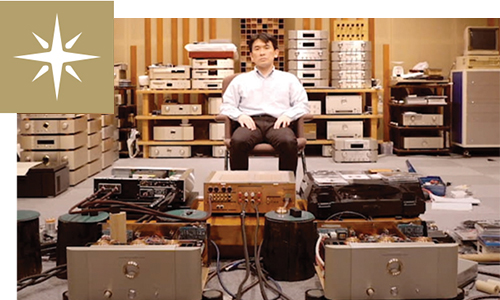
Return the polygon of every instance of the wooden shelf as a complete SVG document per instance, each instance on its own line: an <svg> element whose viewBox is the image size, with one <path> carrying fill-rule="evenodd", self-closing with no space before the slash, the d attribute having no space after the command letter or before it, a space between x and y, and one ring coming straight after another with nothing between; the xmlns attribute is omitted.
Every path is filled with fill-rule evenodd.
<svg viewBox="0 0 500 300"><path fill-rule="evenodd" d="M216 115L146 115L148 116L143 115L135 116L136 120L212 120L216 121L215 120Z"/></svg>
<svg viewBox="0 0 500 300"><path fill-rule="evenodd" d="M398 126L391 124L389 124L389 127L392 128L400 130L449 130L450 128L450 126Z"/></svg>
<svg viewBox="0 0 500 300"><path fill-rule="evenodd" d="M204 140L182 141L183 140L175 141L164 141L152 140L150 141L138 141L139 146L140 145L147 146L201 146L205 145L212 146L220 146L224 145L224 141Z"/></svg>
<svg viewBox="0 0 500 300"><path fill-rule="evenodd" d="M139 94L149 95L154 94L220 94L222 91L218 89L208 90L198 90L192 89L194 90L188 89L172 89L168 90L137 90L136 93Z"/></svg>
<svg viewBox="0 0 500 300"><path fill-rule="evenodd" d="M394 148L394 152L398 155L413 154L421 153L434 154L449 154L450 152L450 148L434 149L404 149Z"/></svg>
<svg viewBox="0 0 500 300"><path fill-rule="evenodd" d="M318 120L323 119L378 119L383 118L383 115L379 114L378 115L368 114L362 114L358 115L314 115L313 118L314 119Z"/></svg>
<svg viewBox="0 0 500 300"><path fill-rule="evenodd" d="M306 89L307 94L308 93L340 93L344 94L355 93L376 93L384 91L381 89L343 89L323 88L319 88L317 89Z"/></svg>

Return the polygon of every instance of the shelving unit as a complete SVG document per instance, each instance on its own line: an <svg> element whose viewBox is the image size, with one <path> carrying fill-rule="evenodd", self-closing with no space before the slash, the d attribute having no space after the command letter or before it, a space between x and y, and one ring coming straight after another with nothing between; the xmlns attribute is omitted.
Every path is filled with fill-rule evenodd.
<svg viewBox="0 0 500 300"><path fill-rule="evenodd" d="M154 146L193 146L198 147L206 155L209 151L208 147L217 146L224 146L223 141L216 141L208 139L209 133L209 123L214 122L215 115L210 115L206 114L207 110L203 104L207 102L208 97L220 97L221 90L136 90L137 95L142 97L142 114L135 117L140 123L140 127L142 131L141 139L138 143L143 147L143 157L149 158L149 147ZM314 148L314 146L331 145L333 141L326 138L326 121L331 120L362 120L365 124L365 135L377 139L377 126L380 118L382 120L382 115L378 113L378 94L382 90L368 89L351 89L347 90L335 89L306 89L309 97L318 101L322 101L322 107L325 108L325 99L326 95L335 94L361 94L363 99L363 106L372 106L372 112L363 114L353 115L329 115L323 114L314 116L313 121L317 124L318 132L317 139L307 141L308 148ZM151 115L153 104L159 107L162 103L155 103L157 95L165 95L167 94L182 94L186 95L191 94L199 95L199 102L203 108L203 115ZM179 124L183 122L192 122L195 126L195 139L191 141L156 141L152 139L152 131L153 125L161 123Z"/></svg>
<svg viewBox="0 0 500 300"><path fill-rule="evenodd" d="M135 100L135 86L122 87L116 86L114 87L115 95L115 115L117 119L118 139L118 149L120 158L124 158L129 157L129 154L127 144L127 140L129 136L132 129L136 128L136 124L134 116L138 115L137 114L137 104Z"/></svg>
<svg viewBox="0 0 500 300"><path fill-rule="evenodd" d="M451 112L451 84L445 80L439 81L421 80L417 80L413 82L409 80L403 84L389 85L389 91L391 98L387 104L389 111L384 125L388 128L389 138L394 144L394 152L398 155L422 153L435 154L450 154ZM414 94L421 96L430 95L446 96L445 102L438 104L412 104L402 103L405 97Z"/></svg>

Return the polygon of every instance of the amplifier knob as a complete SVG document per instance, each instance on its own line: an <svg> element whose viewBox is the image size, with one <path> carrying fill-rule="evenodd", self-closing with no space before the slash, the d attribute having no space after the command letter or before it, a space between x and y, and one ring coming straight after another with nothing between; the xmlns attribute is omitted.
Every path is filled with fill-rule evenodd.
<svg viewBox="0 0 500 300"><path fill-rule="evenodd" d="M372 288L368 288L366 291L366 294L371 297L375 292L376 291Z"/></svg>
<svg viewBox="0 0 500 300"><path fill-rule="evenodd" d="M398 294L398 288L396 287L391 287L390 292L392 296L397 296Z"/></svg>
<svg viewBox="0 0 500 300"><path fill-rule="evenodd" d="M25 127L26 130L30 128L30 126L31 128L30 123L25 123L24 127Z"/></svg>
<svg viewBox="0 0 500 300"><path fill-rule="evenodd" d="M67 122L64 122L62 125L62 129L65 129L63 130L68 129L69 125Z"/></svg>
<svg viewBox="0 0 500 300"><path fill-rule="evenodd" d="M134 261L128 261L123 267L123 271L126 277L130 279L133 279L138 276L139 272L139 268L138 264ZM130 291L134 291L135 292L134 290L130 290L129 292L130 294Z"/></svg>
<svg viewBox="0 0 500 300"><path fill-rule="evenodd" d="M43 125L43 126L46 130L48 128L50 124L47 122L46 121Z"/></svg>
<svg viewBox="0 0 500 300"><path fill-rule="evenodd" d="M401 274L402 270L402 264L400 260L396 258L392 258L394 259L390 259L386 267L389 274L393 276L397 276L397 275ZM391 292L392 294L392 290L391 288ZM397 292L397 287L396 290Z"/></svg>
<svg viewBox="0 0 500 300"><path fill-rule="evenodd" d="M104 297L107 298L111 298L112 294L112 293L110 290L106 290L104 293Z"/></svg>
<svg viewBox="0 0 500 300"><path fill-rule="evenodd" d="M62 159L63 162L67 162L68 160L68 156L63 156Z"/></svg>
<svg viewBox="0 0 500 300"><path fill-rule="evenodd" d="M26 156L25 159L25 161L29 161L28 162L32 160L30 156Z"/></svg>
<svg viewBox="0 0 500 300"><path fill-rule="evenodd" d="M131 299L135 299L137 295L137 291L133 289L130 289L128 292L128 298Z"/></svg>

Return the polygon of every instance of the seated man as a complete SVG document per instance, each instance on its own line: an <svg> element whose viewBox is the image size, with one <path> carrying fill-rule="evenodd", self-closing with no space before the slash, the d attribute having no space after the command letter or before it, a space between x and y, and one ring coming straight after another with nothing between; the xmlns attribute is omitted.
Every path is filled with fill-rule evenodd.
<svg viewBox="0 0 500 300"><path fill-rule="evenodd" d="M278 56L277 41L275 37L267 33L260 33L253 36L248 42L252 61L255 65L255 70L240 74L232 80L224 94L220 113L228 116L233 120L238 122L240 126L232 133L230 163L232 170L248 170L248 159L249 153L257 143L268 142L279 152L279 169L296 172L297 162L297 140L294 131L289 127L291 123L309 112L307 93L298 78L292 74L274 69L274 58Z"/></svg>

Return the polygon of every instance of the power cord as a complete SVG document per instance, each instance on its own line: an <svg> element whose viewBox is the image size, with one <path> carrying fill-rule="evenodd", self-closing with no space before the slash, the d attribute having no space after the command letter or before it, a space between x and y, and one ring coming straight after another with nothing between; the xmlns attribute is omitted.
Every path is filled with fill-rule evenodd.
<svg viewBox="0 0 500 300"><path fill-rule="evenodd" d="M39 274L28 276L17 281L17 290L18 292L29 286L32 286L43 282L47 280L52 277L62 274L64 274L66 271L67 264L63 264L48 270L40 274Z"/></svg>

